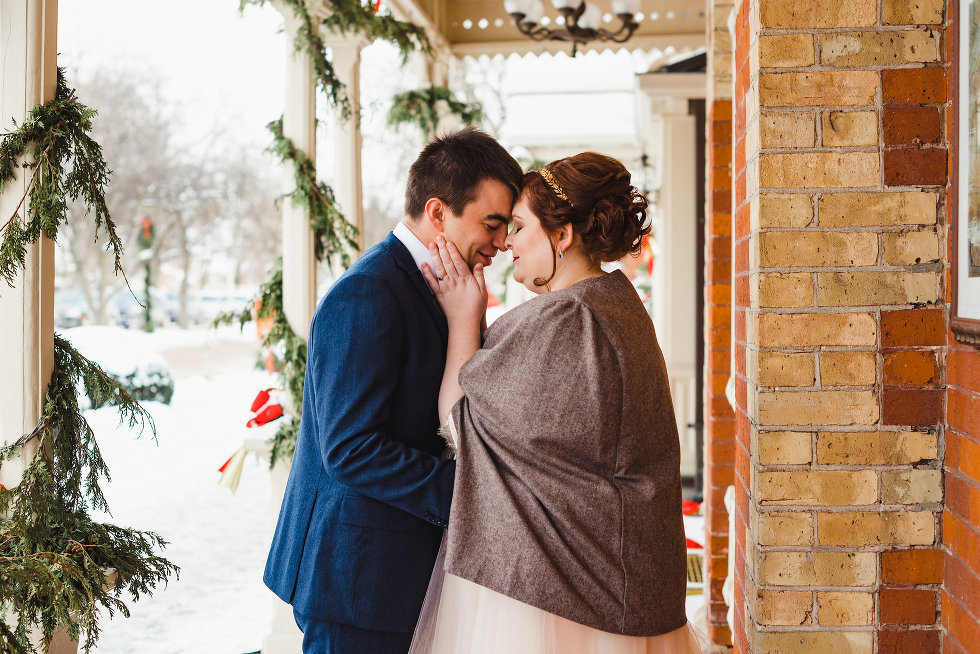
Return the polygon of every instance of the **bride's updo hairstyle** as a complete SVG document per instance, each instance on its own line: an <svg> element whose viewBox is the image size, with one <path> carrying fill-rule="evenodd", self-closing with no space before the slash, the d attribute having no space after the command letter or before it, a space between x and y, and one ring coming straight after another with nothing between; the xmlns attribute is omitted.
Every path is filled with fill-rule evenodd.
<svg viewBox="0 0 980 654"><path fill-rule="evenodd" d="M551 238L554 261L552 274L547 280L535 279L534 284L544 286L553 278L557 268L557 254L555 246L558 233L563 226L570 224L581 242L583 252L594 265L618 260L629 254L639 252L642 237L651 231L647 216L648 202L642 193L630 183L630 174L619 160L594 152L585 152L552 162L539 171L525 173L522 195Z"/></svg>

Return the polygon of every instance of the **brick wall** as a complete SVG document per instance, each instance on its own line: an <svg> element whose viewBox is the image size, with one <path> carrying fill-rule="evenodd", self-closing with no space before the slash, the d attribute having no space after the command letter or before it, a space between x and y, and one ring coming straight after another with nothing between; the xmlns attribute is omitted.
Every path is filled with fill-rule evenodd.
<svg viewBox="0 0 980 654"><path fill-rule="evenodd" d="M943 265L946 232L936 227L947 193L946 83L948 59L943 38L944 4L935 0L856 0L810 3L793 0L742 0L736 3L734 126L734 341L737 384L735 482L739 496L736 531L736 650L743 652L927 652L939 649L939 598L943 556L939 544L943 494L941 465L945 328Z"/></svg>
<svg viewBox="0 0 980 654"><path fill-rule="evenodd" d="M726 22L732 9L731 0L718 2L710 6L709 37L711 45L708 68L711 81L707 106L707 168L704 302L708 319L705 324L705 466L705 519L710 531L706 544L706 579L709 635L716 644L731 644L731 633L727 623L727 607L721 593L728 571L728 513L724 503L725 491L733 482L734 446L734 415L724 392L730 375L731 347L731 305L732 101L732 65L731 38Z"/></svg>
<svg viewBox="0 0 980 654"><path fill-rule="evenodd" d="M980 652L980 536L980 351L959 343L951 332L944 335L949 346L948 353L944 478L946 506L943 518L944 567L941 610L943 632L943 651L949 654ZM951 183L948 187L951 201L947 203L947 220L956 220L956 212L967 209L953 206L957 187ZM946 94L954 99L953 86L957 75L955 67L947 77ZM956 134L952 101L947 109L949 134ZM954 41L952 31L959 26L954 21L947 32L947 46L953 51ZM950 3L947 16L959 16L956 2ZM952 261L953 243L948 243L946 261ZM951 300L951 289L948 285L947 301ZM957 154L954 147L953 162L955 167Z"/></svg>

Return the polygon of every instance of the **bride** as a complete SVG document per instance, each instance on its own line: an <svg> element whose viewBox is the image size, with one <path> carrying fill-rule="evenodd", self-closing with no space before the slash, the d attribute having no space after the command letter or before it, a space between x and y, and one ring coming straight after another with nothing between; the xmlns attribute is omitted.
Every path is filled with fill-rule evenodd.
<svg viewBox="0 0 980 654"><path fill-rule="evenodd" d="M487 298L482 266L469 270L452 243L441 240L431 246L435 268L422 267L426 280L446 314L450 330L446 368L439 399L440 418L457 459L456 482L448 530L412 645L411 654L586 654L693 653L707 651L707 643L685 618L686 550L682 519L678 437L664 362L651 320L623 272L604 273L599 265L637 251L647 226L646 202L619 161L596 153L581 153L526 174L506 245L513 255L515 279L541 296L508 312L480 335Z"/></svg>

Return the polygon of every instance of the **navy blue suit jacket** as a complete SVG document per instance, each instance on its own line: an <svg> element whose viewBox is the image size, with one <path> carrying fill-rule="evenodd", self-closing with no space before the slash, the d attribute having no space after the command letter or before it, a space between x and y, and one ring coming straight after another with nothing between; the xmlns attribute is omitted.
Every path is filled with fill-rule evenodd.
<svg viewBox="0 0 980 654"><path fill-rule="evenodd" d="M438 458L446 443L438 436L437 397L444 369L447 340L447 323L408 250L392 233L387 238L364 254L333 286L318 306L311 324L302 416L296 449L264 577L265 584L304 616L376 631L407 632L414 629L449 512L456 462Z"/></svg>

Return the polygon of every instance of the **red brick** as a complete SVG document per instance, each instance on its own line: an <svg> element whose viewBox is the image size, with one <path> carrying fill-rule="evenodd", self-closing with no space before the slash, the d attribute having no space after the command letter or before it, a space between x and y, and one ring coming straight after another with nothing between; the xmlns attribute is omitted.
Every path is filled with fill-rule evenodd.
<svg viewBox="0 0 980 654"><path fill-rule="evenodd" d="M711 260L718 259L731 259L731 237L728 235L713 235L708 239L706 251L706 257Z"/></svg>
<svg viewBox="0 0 980 654"><path fill-rule="evenodd" d="M882 578L885 583L894 584L937 584L943 582L943 554L941 550L931 549L913 549L911 550L897 550L881 552Z"/></svg>
<svg viewBox="0 0 980 654"><path fill-rule="evenodd" d="M720 440L734 440L734 434L735 428L734 415L729 407L727 415L716 418L710 420L708 426L709 432L712 438Z"/></svg>
<svg viewBox="0 0 980 654"><path fill-rule="evenodd" d="M931 351L899 351L884 354L883 380L885 385L898 386L917 386L937 383L939 379L939 372L935 354Z"/></svg>
<svg viewBox="0 0 980 654"><path fill-rule="evenodd" d="M882 81L883 101L887 104L919 104L942 103L947 101L946 88L947 83L945 68L913 68L909 69L886 69L882 71Z"/></svg>
<svg viewBox="0 0 980 654"><path fill-rule="evenodd" d="M947 630L963 649L954 651L964 651L970 654L976 654L980 645L980 621L955 599L949 597L949 601L943 601L943 608L944 624L948 625Z"/></svg>
<svg viewBox="0 0 980 654"><path fill-rule="evenodd" d="M936 425L942 422L943 412L943 390L920 389L912 390L887 388L883 390L882 409L882 423L886 425L898 425L923 426Z"/></svg>
<svg viewBox="0 0 980 654"><path fill-rule="evenodd" d="M879 630L879 641L878 654L937 654L941 651L940 638L940 630L895 630Z"/></svg>
<svg viewBox="0 0 980 654"><path fill-rule="evenodd" d="M943 311L938 309L906 309L908 310L881 311L882 346L887 347L920 346L937 346L946 344L946 325Z"/></svg>
<svg viewBox="0 0 980 654"><path fill-rule="evenodd" d="M954 429L966 433L975 433L977 429L973 407L973 397L966 393L955 388L949 388L947 392L947 424Z"/></svg>
<svg viewBox="0 0 980 654"><path fill-rule="evenodd" d="M732 642L731 633L727 623L723 625L717 624L711 624L709 628L709 635L712 642L719 645L727 646L731 646Z"/></svg>
<svg viewBox="0 0 980 654"><path fill-rule="evenodd" d="M980 351L971 350L967 351L959 350L952 350L949 355L948 381L951 386L955 386L975 392L980 393Z"/></svg>
<svg viewBox="0 0 980 654"><path fill-rule="evenodd" d="M884 182L888 186L929 185L945 185L947 181L947 150L943 148L917 149L901 148L886 148L884 154Z"/></svg>
<svg viewBox="0 0 980 654"><path fill-rule="evenodd" d="M732 138L732 124L730 120L724 121L720 120L712 121L711 134L711 138L714 143L730 143Z"/></svg>
<svg viewBox="0 0 980 654"><path fill-rule="evenodd" d="M980 444L968 438L963 437L959 439L958 444L959 449L958 454L959 469L967 476L974 480L980 480Z"/></svg>
<svg viewBox="0 0 980 654"><path fill-rule="evenodd" d="M884 144L889 145L906 145L939 142L942 130L940 109L933 107L892 107L884 109L883 115L883 128Z"/></svg>
<svg viewBox="0 0 980 654"><path fill-rule="evenodd" d="M732 285L729 283L709 283L707 286L707 300L709 304L731 305L731 301Z"/></svg>
<svg viewBox="0 0 980 654"><path fill-rule="evenodd" d="M911 589L896 589L886 588L881 590L879 598L880 619L881 623L900 624L934 624L937 616L936 603L936 592L931 590Z"/></svg>
<svg viewBox="0 0 980 654"><path fill-rule="evenodd" d="M726 213L730 211L731 205L731 190L726 190L716 191L718 190L712 192L712 212L716 213L722 211Z"/></svg>
<svg viewBox="0 0 980 654"><path fill-rule="evenodd" d="M968 607L973 607L975 611L980 612L980 574L975 570L970 569L962 560L955 556L947 556L946 561L946 578L944 586L947 592Z"/></svg>
<svg viewBox="0 0 980 654"><path fill-rule="evenodd" d="M711 217L711 234L718 236L731 236L732 232L732 217L730 213L730 194L729 199L728 206L722 211L715 210Z"/></svg>
<svg viewBox="0 0 980 654"><path fill-rule="evenodd" d="M724 144L720 144L716 142L711 142L711 159L710 166L714 168L717 167L726 167L730 168L732 164L732 147L731 142Z"/></svg>

